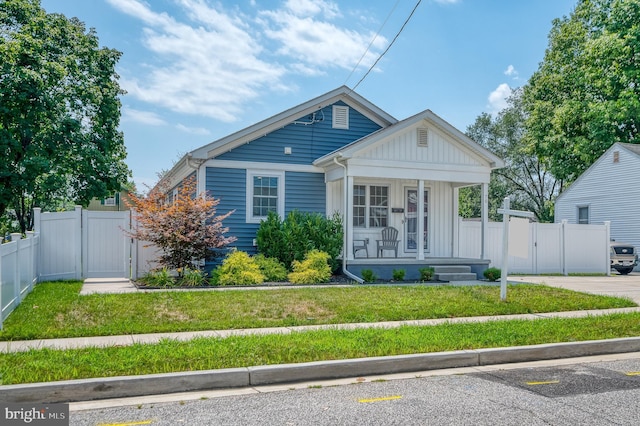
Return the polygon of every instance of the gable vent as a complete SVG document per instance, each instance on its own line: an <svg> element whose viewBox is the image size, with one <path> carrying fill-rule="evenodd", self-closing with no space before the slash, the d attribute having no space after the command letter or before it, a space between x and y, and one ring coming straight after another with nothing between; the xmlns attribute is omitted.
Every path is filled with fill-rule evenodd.
<svg viewBox="0 0 640 426"><path fill-rule="evenodd" d="M333 109L332 128L347 129L349 128L349 106L344 106L334 105Z"/></svg>
<svg viewBox="0 0 640 426"><path fill-rule="evenodd" d="M428 129L424 128L418 128L417 131L417 145L421 147L428 147Z"/></svg>

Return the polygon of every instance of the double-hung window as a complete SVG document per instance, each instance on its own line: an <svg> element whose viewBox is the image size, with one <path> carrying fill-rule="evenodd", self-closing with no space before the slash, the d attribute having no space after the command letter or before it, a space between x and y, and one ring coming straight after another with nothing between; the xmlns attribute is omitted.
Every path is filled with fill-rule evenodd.
<svg viewBox="0 0 640 426"><path fill-rule="evenodd" d="M353 200L353 227L367 227L371 228L388 226L389 210L389 188L386 186L372 185L354 185Z"/></svg>
<svg viewBox="0 0 640 426"><path fill-rule="evenodd" d="M589 224L589 206L578 206L577 211L577 223L580 224Z"/></svg>
<svg viewBox="0 0 640 426"><path fill-rule="evenodd" d="M284 172L275 172L247 171L247 222L254 223L258 223L267 217L270 212L274 212L282 216L284 215Z"/></svg>

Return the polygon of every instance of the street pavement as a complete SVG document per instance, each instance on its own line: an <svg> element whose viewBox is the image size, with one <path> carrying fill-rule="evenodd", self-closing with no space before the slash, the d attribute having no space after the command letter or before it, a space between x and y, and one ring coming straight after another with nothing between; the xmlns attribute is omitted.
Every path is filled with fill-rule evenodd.
<svg viewBox="0 0 640 426"><path fill-rule="evenodd" d="M123 398L155 393L159 394L221 388L234 388L315 380L365 376L375 374L389 374L457 367L466 367L605 354L611 353L640 352L640 337L589 342L577 342L514 348L508 348L390 357L369 358L276 366L261 366L245 368L157 375L114 378L101 378L37 384L0 386L0 400L7 402L45 401L50 402L79 401L106 398ZM415 321L402 321L366 324L351 324L247 330L222 330L187 333L172 333L69 339L57 339L17 342L0 342L0 351L8 352L42 348L74 348L88 346L104 347L140 343L153 343L166 338L184 340L200 337L221 337L236 335L297 332L325 328L399 327L403 325L417 325L424 326L458 322L474 322L513 319L536 319L554 317L571 317L640 311L640 307L610 310L555 313ZM640 305L640 272L622 276L612 272L612 276L591 277L573 276L509 276L509 283L543 283L548 285L597 294L607 294L630 298ZM80 294L111 292L122 293L140 291L127 280L110 281L100 280L87 280Z"/></svg>

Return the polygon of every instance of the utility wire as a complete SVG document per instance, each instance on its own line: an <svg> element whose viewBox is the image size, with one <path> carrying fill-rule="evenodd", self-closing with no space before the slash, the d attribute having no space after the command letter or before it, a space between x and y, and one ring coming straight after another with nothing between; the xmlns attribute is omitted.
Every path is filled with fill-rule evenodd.
<svg viewBox="0 0 640 426"><path fill-rule="evenodd" d="M358 67L366 55L369 51L372 45L378 37L391 16L399 4L400 0L396 0L396 2L384 21L370 42L363 54L346 79L344 83L346 86L346 84Z"/></svg>
<svg viewBox="0 0 640 426"><path fill-rule="evenodd" d="M380 55L365 74L351 90L351 92L355 91L355 90L359 85L369 74L377 64L388 51L395 42L410 20L414 14L417 8L420 4L422 0L418 0L416 4L408 17L405 21L400 29L391 42L387 47Z"/></svg>

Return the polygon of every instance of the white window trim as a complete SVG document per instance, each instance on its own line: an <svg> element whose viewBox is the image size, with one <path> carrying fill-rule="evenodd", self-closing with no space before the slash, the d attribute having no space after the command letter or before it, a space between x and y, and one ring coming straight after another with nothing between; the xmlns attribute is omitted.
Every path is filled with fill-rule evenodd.
<svg viewBox="0 0 640 426"><path fill-rule="evenodd" d="M110 197L104 199L104 205L107 206L116 206L116 201L115 194L114 196Z"/></svg>
<svg viewBox="0 0 640 426"><path fill-rule="evenodd" d="M584 224L580 222L580 209L584 208L587 209L587 221L586 225L591 223L590 214L590 206L588 205L580 205L576 206L576 224Z"/></svg>
<svg viewBox="0 0 640 426"><path fill-rule="evenodd" d="M332 128L341 129L349 129L349 107L341 105L334 105L332 113ZM345 118L345 124L337 120L337 117L341 116L343 113Z"/></svg>
<svg viewBox="0 0 640 426"><path fill-rule="evenodd" d="M284 191L285 189L285 172L283 171L248 169L246 172L246 223L260 223L260 221L266 219L266 216L253 216L253 179L255 176L274 177L278 178L278 199L277 212L280 217L284 219L285 195Z"/></svg>
<svg viewBox="0 0 640 426"><path fill-rule="evenodd" d="M352 224L353 229L381 229L384 227L370 226L370 210L371 206L370 197L370 187L372 186L383 187L387 188L387 201L389 205L386 206L387 210L387 226L390 226L391 216L391 211L390 207L391 199L391 189L388 184L364 183L354 182L352 186L365 186L365 226L357 226ZM350 202L351 213L353 216L353 207L354 209L353 198Z"/></svg>

